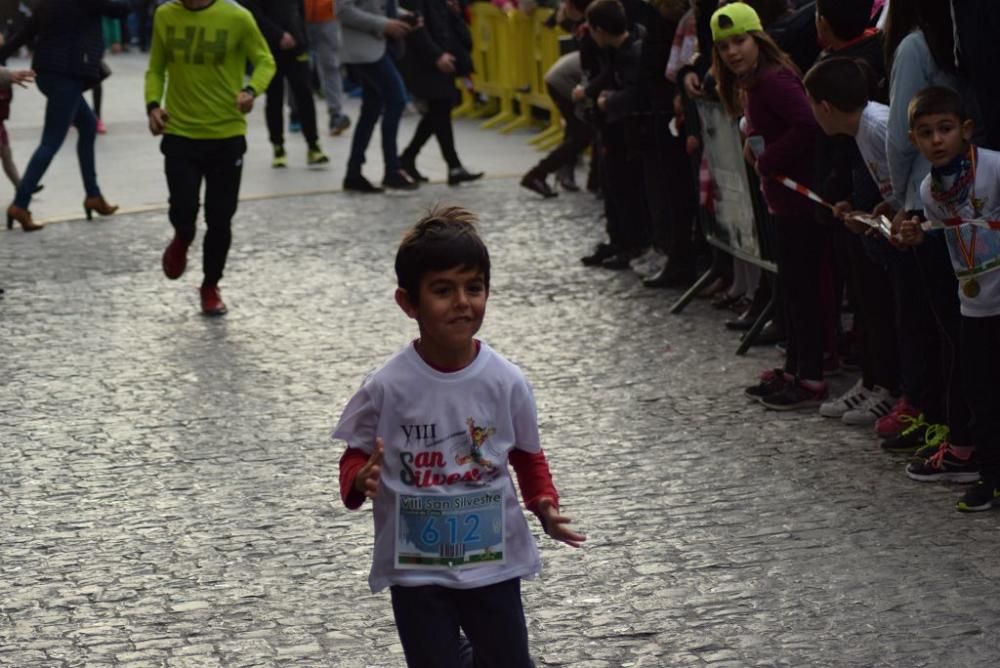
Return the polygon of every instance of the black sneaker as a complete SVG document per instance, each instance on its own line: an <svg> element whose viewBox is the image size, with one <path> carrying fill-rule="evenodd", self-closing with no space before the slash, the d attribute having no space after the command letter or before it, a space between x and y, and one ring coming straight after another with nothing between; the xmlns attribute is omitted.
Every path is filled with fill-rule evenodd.
<svg viewBox="0 0 1000 668"><path fill-rule="evenodd" d="M341 115L333 119L331 119L329 127L329 132L331 136L339 136L345 132L351 125L351 121L349 117L345 115Z"/></svg>
<svg viewBox="0 0 1000 668"><path fill-rule="evenodd" d="M382 182L383 187L389 189L412 191L419 188L419 183L403 170L401 168L399 171L386 175Z"/></svg>
<svg viewBox="0 0 1000 668"><path fill-rule="evenodd" d="M602 243L596 246L592 254L581 258L581 262L586 266L600 266L604 260L617 254L619 250L614 245Z"/></svg>
<svg viewBox="0 0 1000 668"><path fill-rule="evenodd" d="M913 454L924 448L927 444L926 434L930 425L927 423L915 423L895 436L890 437L882 441L881 447L884 451L894 453ZM936 450L940 443L939 441L934 444L933 450ZM925 454L924 458L933 453L933 451Z"/></svg>
<svg viewBox="0 0 1000 668"><path fill-rule="evenodd" d="M448 174L448 185L454 186L461 183L475 181L483 177L485 172L470 172L463 167L458 167L449 169Z"/></svg>
<svg viewBox="0 0 1000 668"><path fill-rule="evenodd" d="M786 379L785 372L781 369L774 369L763 372L760 376L760 383L749 387L744 390L745 396L751 399L759 401L767 397L775 394L783 390L790 382Z"/></svg>
<svg viewBox="0 0 1000 668"><path fill-rule="evenodd" d="M631 253L624 252L620 252L602 260L600 266L606 269L613 270L620 270L629 269L631 261L635 256Z"/></svg>
<svg viewBox="0 0 1000 668"><path fill-rule="evenodd" d="M429 178L418 171L415 164L415 159L410 158L404 154L400 156L400 165L402 170L405 171L408 176L419 183L424 183L429 182Z"/></svg>
<svg viewBox="0 0 1000 668"><path fill-rule="evenodd" d="M943 441L935 453L923 460L911 462L906 468L906 473L911 479L923 482L947 481L959 483L970 483L979 480L979 467L973 456L963 457L959 456L950 443Z"/></svg>
<svg viewBox="0 0 1000 668"><path fill-rule="evenodd" d="M540 195L545 198L553 198L559 195L547 182L544 174L530 170L520 181L520 185Z"/></svg>
<svg viewBox="0 0 1000 668"><path fill-rule="evenodd" d="M825 384L821 389L815 390L805 387L799 380L792 383L787 383L784 389L774 394L764 397L759 401L762 405L772 410L787 411L805 409L817 409L828 397L828 392Z"/></svg>
<svg viewBox="0 0 1000 668"><path fill-rule="evenodd" d="M371 183L362 175L349 176L344 177L343 184L343 190L368 194L381 193L385 190L376 186Z"/></svg>
<svg viewBox="0 0 1000 668"><path fill-rule="evenodd" d="M956 509L961 512L977 512L986 511L996 507L1000 506L1000 489L980 481L976 485L967 491L956 504Z"/></svg>

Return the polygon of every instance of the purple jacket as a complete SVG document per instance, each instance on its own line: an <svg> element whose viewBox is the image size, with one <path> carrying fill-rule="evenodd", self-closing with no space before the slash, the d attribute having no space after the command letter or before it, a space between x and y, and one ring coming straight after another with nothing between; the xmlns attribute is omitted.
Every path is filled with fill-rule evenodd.
<svg viewBox="0 0 1000 668"><path fill-rule="evenodd" d="M775 175L787 176L809 187L813 186L815 141L820 130L814 118L800 78L789 69L772 67L760 70L756 84L747 90L745 114L750 135L761 135L765 141L765 149L758 159L764 197L772 213L780 215L813 215L814 204L809 200L768 177Z"/></svg>

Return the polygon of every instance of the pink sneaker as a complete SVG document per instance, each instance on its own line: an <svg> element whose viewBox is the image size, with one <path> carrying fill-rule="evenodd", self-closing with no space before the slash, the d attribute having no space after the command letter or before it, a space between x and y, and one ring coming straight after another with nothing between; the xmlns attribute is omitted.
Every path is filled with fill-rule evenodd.
<svg viewBox="0 0 1000 668"><path fill-rule="evenodd" d="M875 422L875 430L878 436L885 439L894 437L920 419L921 411L908 403L904 397L900 397L893 406L889 413Z"/></svg>
<svg viewBox="0 0 1000 668"><path fill-rule="evenodd" d="M106 134L107 131L104 122L99 118L97 121L97 134Z"/></svg>

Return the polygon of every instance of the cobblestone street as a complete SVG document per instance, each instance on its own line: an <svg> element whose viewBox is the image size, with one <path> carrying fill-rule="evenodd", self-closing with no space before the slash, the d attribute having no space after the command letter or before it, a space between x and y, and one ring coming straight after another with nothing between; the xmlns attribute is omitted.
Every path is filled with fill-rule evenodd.
<svg viewBox="0 0 1000 668"><path fill-rule="evenodd" d="M366 583L372 536L370 511L351 513L338 502L337 461L342 451L327 434L365 372L416 334L393 300L392 258L401 233L434 201L457 201L482 213L481 227L494 259L493 289L482 337L522 366L537 392L543 440L566 511L591 540L579 552L548 540L532 517L546 568L541 578L523 586L533 652L540 667L669 666L996 666L1000 660L999 512L964 517L952 509L959 487L912 483L903 473L904 460L882 454L871 435L813 415L778 415L749 404L739 391L762 368L777 363L775 350L758 348L741 360L720 313L697 301L680 317L667 313L675 293L643 289L634 275L582 268L577 259L601 234L595 202L586 194L545 201L523 196L513 179L497 179L457 190L431 185L414 194L370 198L338 194L244 202L238 214L224 293L231 312L223 319L202 318L197 309L200 252L180 282L166 281L158 262L170 232L164 211L53 225L38 234L0 233L0 380L0 665L18 668L61 666L403 666L387 593L371 596Z"/></svg>

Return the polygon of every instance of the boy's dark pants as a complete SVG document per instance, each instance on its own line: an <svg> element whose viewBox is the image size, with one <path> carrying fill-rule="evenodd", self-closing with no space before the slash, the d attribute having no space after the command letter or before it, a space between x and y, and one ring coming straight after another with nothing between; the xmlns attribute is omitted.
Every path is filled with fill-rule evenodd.
<svg viewBox="0 0 1000 668"><path fill-rule="evenodd" d="M165 157L165 171L169 194L169 218L178 238L188 243L194 239L199 208L199 197L202 180L205 184L205 219L207 227L203 250L204 286L216 286L222 276L231 242L231 221L237 209L244 153L246 149L245 136L239 136L223 139L194 139L166 134L161 143L161 151Z"/></svg>
<svg viewBox="0 0 1000 668"><path fill-rule="evenodd" d="M641 157L630 153L626 139L625 122L607 124L602 128L601 139L603 154L601 163L602 189L604 193L608 235L611 243L620 252L632 253L640 250L649 243L649 211L645 201Z"/></svg>
<svg viewBox="0 0 1000 668"><path fill-rule="evenodd" d="M520 580L515 578L492 585L470 589L455 589L434 585L407 587L397 585L391 586L391 598L397 628L409 668L460 668L460 627L472 645L475 668L532 668L528 647L528 638L520 594Z"/></svg>
<svg viewBox="0 0 1000 668"><path fill-rule="evenodd" d="M778 285L783 297L787 338L785 371L803 380L823 381L823 316L820 301L820 282L822 262L828 243L828 231L810 216L791 216L774 214L773 218L778 246Z"/></svg>
<svg viewBox="0 0 1000 668"><path fill-rule="evenodd" d="M940 390L935 394L939 402L935 405L918 404L931 416L938 416L950 428L949 441L958 446L971 445L973 437L968 426L971 420L970 409L963 387L964 366L961 362L959 349L961 324L958 287L944 233L929 233L915 251L925 296L933 317L932 324L937 330L939 365L942 382Z"/></svg>
<svg viewBox="0 0 1000 668"><path fill-rule="evenodd" d="M1000 374L1000 355L997 351L1000 340L1000 316L977 318L962 316L961 321L961 338L960 347L962 360L964 395L971 411L971 433L981 471L981 477L985 484L1000 488L1000 395L997 385Z"/></svg>

